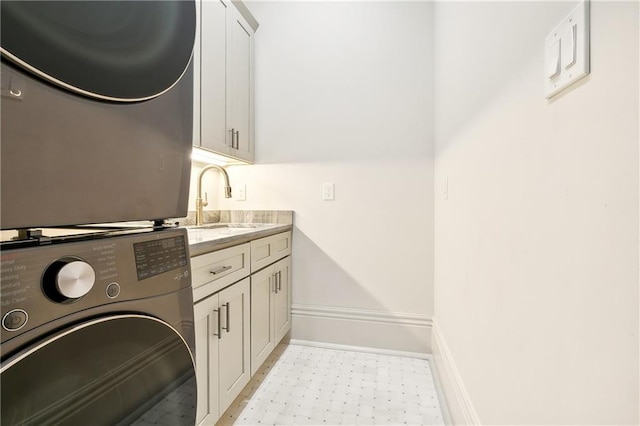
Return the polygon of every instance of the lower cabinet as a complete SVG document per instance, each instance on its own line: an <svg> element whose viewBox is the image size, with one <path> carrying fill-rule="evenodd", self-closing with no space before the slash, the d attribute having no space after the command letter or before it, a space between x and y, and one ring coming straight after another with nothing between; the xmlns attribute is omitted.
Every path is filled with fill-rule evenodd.
<svg viewBox="0 0 640 426"><path fill-rule="evenodd" d="M251 376L250 361L250 279L246 278L194 304L196 343L197 404L196 425L213 425L249 381Z"/></svg>
<svg viewBox="0 0 640 426"><path fill-rule="evenodd" d="M258 239L250 242L197 256L191 259L196 341L196 366L197 400L196 425L214 425L246 385L291 327L291 231Z"/></svg>
<svg viewBox="0 0 640 426"><path fill-rule="evenodd" d="M267 358L275 347L291 328L291 293L290 289L291 267L291 256L287 257L251 275L251 375L256 372Z"/></svg>

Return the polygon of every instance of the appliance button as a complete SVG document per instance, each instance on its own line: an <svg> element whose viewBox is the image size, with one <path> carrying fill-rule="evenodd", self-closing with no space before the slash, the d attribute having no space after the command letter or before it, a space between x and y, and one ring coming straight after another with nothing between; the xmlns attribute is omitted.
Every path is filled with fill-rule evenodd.
<svg viewBox="0 0 640 426"><path fill-rule="evenodd" d="M5 314L2 320L2 325L5 330L10 331L16 331L20 329L26 325L28 318L28 314L23 310L19 309L15 309Z"/></svg>
<svg viewBox="0 0 640 426"><path fill-rule="evenodd" d="M113 282L108 285L106 289L106 293L109 298L114 299L119 296L120 292L120 287L118 283L117 282Z"/></svg>

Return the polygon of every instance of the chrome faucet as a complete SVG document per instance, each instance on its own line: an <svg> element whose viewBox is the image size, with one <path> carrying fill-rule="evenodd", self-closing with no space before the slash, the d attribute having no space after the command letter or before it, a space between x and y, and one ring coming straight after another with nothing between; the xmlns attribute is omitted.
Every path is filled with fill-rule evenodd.
<svg viewBox="0 0 640 426"><path fill-rule="evenodd" d="M225 189L225 198L231 198L231 189L227 172L224 168L216 165L206 165L200 172L197 179L197 187L196 210L196 225L198 226L203 224L203 207L208 205L208 202L206 192L205 193L205 200L202 199L202 180L203 176L208 170L215 169L219 170L224 177L225 183L224 191Z"/></svg>

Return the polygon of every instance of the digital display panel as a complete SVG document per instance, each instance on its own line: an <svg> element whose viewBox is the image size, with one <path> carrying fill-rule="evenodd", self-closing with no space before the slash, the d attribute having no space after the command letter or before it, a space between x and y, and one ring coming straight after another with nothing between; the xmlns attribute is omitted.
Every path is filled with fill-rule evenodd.
<svg viewBox="0 0 640 426"><path fill-rule="evenodd" d="M134 243L134 250L138 281L142 280L176 269L186 266L188 262L186 249L185 238L181 236L157 240Z"/></svg>

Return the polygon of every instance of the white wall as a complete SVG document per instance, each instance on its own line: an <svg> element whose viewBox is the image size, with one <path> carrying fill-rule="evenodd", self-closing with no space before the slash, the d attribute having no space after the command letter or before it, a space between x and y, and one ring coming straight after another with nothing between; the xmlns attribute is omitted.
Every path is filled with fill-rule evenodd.
<svg viewBox="0 0 640 426"><path fill-rule="evenodd" d="M248 3L249 8L260 23L255 39L256 89L256 165L229 167L232 185L247 184L247 202L220 199L209 208L238 209L286 209L295 211L293 290L294 318L292 338L419 352L430 352L430 323L433 312L433 212L432 43L431 32L432 4L415 2L277 2ZM321 201L322 182L335 182L335 202Z"/></svg>
<svg viewBox="0 0 640 426"><path fill-rule="evenodd" d="M436 159L435 164L435 317L439 368L455 379L448 386L456 420L489 424L637 424L639 420L638 321L639 89L638 2L591 2L591 74L581 85L549 102L543 97L543 38L578 2L444 2L435 4ZM449 184L449 199L442 196L446 178Z"/></svg>

